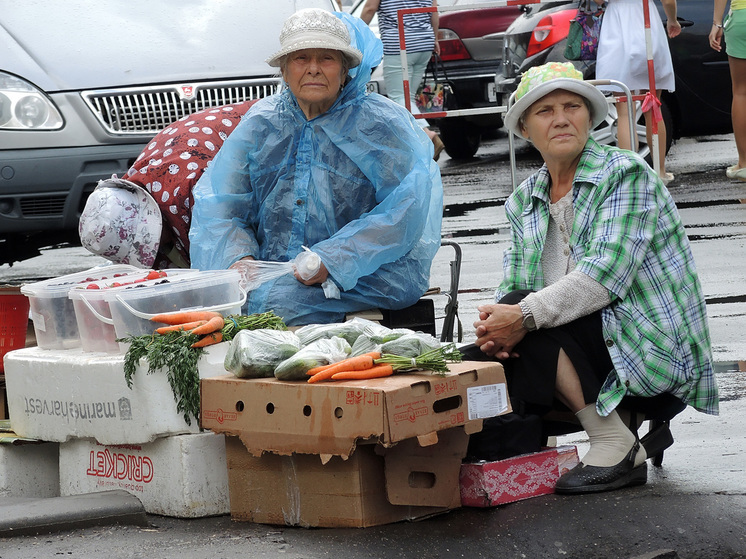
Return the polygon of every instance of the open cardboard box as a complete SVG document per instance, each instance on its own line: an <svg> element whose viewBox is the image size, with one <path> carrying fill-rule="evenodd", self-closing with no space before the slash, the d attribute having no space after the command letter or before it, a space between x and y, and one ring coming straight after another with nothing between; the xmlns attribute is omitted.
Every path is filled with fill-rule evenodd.
<svg viewBox="0 0 746 559"><path fill-rule="evenodd" d="M367 527L405 520L413 520L439 514L461 506L458 478L462 460L466 453L469 438L462 426L438 432L438 442L422 448L416 439L408 439L388 448L378 444L360 444L348 459L336 456L323 464L316 455L304 454L283 455L266 453L259 457L252 455L236 436L226 437L226 448L231 516L233 520L306 527Z"/></svg>
<svg viewBox="0 0 746 559"><path fill-rule="evenodd" d="M511 411L502 365L495 362L464 362L451 364L449 372L442 374L427 372L395 375L387 378L356 381L316 383L281 381L274 379L241 379L228 375L201 379L201 427L220 433L238 436L252 455L259 456L266 451L286 456L295 453L320 455L324 463L333 456L350 457L359 441L375 442L386 447L415 436L424 447L435 432L463 425L467 434L481 430L483 419Z"/></svg>
<svg viewBox="0 0 746 559"><path fill-rule="evenodd" d="M458 475L467 450L469 434L481 430L483 419L511 411L503 371L499 363L465 362L451 365L448 374L429 373L399 374L383 379L312 384L271 379L239 379L231 375L201 379L201 426L228 435L226 439L231 516L236 520L310 527L365 527L438 514L461 506Z"/></svg>

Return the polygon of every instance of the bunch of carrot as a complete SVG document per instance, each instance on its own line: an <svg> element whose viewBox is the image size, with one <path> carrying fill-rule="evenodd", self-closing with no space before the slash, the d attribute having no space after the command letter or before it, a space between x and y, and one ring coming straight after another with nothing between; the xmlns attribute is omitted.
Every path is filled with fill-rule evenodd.
<svg viewBox="0 0 746 559"><path fill-rule="evenodd" d="M374 351L349 358L327 365L311 368L306 372L309 377L308 382L313 383L328 380L359 380L386 377L400 371L428 370L438 373L448 372L448 362L457 362L461 360L461 354L454 344L450 344L444 347L437 347L423 353L414 358L382 353Z"/></svg>
<svg viewBox="0 0 746 559"><path fill-rule="evenodd" d="M311 368L306 372L309 377L308 382L311 383L328 380L359 380L384 377L392 375L395 372L393 366L389 364L379 364L375 361L381 358L381 353L374 351L352 357L330 364Z"/></svg>
<svg viewBox="0 0 746 559"><path fill-rule="evenodd" d="M224 325L224 318L220 313L209 311L185 311L187 312L168 313L160 314L153 316L150 321L161 323L169 325L155 329L157 334L165 334L175 331L181 331L200 336L200 339L191 345L192 348L204 347L218 343L223 340L223 335L221 331Z"/></svg>

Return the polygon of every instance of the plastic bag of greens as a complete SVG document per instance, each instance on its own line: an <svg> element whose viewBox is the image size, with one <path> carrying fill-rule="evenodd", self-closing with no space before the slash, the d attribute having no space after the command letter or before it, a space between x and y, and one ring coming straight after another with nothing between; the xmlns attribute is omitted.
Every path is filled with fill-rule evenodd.
<svg viewBox="0 0 746 559"><path fill-rule="evenodd" d="M304 380L308 378L306 374L311 368L336 362L348 357L352 348L345 339L338 337L330 337L317 340L305 346L292 356L278 364L274 370L274 376L281 380Z"/></svg>
<svg viewBox="0 0 746 559"><path fill-rule="evenodd" d="M352 345L350 357L356 356L375 351L380 351L381 345L366 334L361 334Z"/></svg>
<svg viewBox="0 0 746 559"><path fill-rule="evenodd" d="M240 378L249 378L272 377L276 366L281 362L298 352L302 347L301 341L293 332L270 329L240 330L231 342L224 361L225 369Z"/></svg>
<svg viewBox="0 0 746 559"><path fill-rule="evenodd" d="M441 347L440 343L436 338L429 334L410 331L390 341L383 343L380 350L382 354L388 354L406 357L416 357L428 351Z"/></svg>
<svg viewBox="0 0 746 559"><path fill-rule="evenodd" d="M342 323L320 324L313 324L304 326L295 331L304 346L306 346L320 339L329 339L333 337L344 338L351 346L355 341L364 331L364 325L358 322L352 321Z"/></svg>

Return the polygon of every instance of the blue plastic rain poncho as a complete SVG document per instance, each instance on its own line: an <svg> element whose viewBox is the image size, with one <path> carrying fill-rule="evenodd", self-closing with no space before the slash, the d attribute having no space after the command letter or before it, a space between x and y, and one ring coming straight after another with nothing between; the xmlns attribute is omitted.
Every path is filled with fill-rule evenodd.
<svg viewBox="0 0 746 559"><path fill-rule="evenodd" d="M261 261L290 261L307 246L320 256L332 279L342 290L340 299L327 299L319 285L305 286L289 274L263 284L248 294L246 313L273 311L291 325L343 321L345 313L372 308L400 309L415 303L427 291L432 260L440 245L443 195L439 168L432 159L433 144L406 109L380 95L365 92L372 68L381 63L382 45L362 20L343 13L334 13L348 26L353 44L364 54L361 65L350 70L350 80L328 112L308 121L288 88L255 104L227 140L194 189L194 206L190 234L192 267L200 269L224 269L248 254Z"/></svg>

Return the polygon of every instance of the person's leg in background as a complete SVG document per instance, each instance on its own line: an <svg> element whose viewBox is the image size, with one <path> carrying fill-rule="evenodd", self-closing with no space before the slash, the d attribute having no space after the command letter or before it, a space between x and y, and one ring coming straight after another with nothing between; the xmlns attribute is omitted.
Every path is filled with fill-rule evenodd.
<svg viewBox="0 0 746 559"><path fill-rule="evenodd" d="M383 62L383 73L387 96L398 104L405 106L402 65L400 55L385 55ZM415 101L415 94L425 72L431 53L427 52L407 53L407 59L409 84L410 92L410 110L413 115L420 114ZM434 144L434 154L433 159L437 161L444 146L439 136L429 128L426 119L415 119Z"/></svg>
<svg viewBox="0 0 746 559"><path fill-rule="evenodd" d="M729 56L729 64L732 83L732 105L731 110L732 124L736 146L738 153L738 163L734 166L728 169L730 172L729 177L738 179L742 181L746 181L746 172L739 172L746 168L746 59Z"/></svg>
<svg viewBox="0 0 746 559"><path fill-rule="evenodd" d="M633 134L636 134L636 124L630 127L628 113L628 103L619 101L617 104L618 122L617 129L617 146L623 149L633 150ZM670 183L674 178L672 174L666 172L665 167L666 143L666 135L667 133L663 119L658 124L658 151L660 159L660 176L662 181L666 184ZM653 116L652 111L648 111L644 115L646 127L646 134L648 145L652 150L652 120ZM648 91L635 92L635 94L644 94ZM659 100L661 91L658 91L657 93Z"/></svg>

